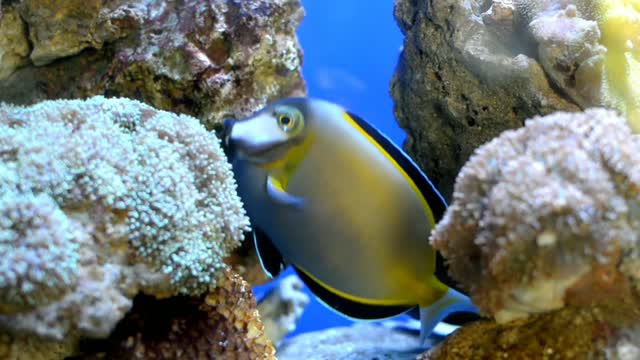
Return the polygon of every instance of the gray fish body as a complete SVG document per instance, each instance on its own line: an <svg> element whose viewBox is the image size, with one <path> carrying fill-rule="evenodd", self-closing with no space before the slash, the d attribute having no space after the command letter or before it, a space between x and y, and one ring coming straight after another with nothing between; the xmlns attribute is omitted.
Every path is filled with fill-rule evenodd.
<svg viewBox="0 0 640 360"><path fill-rule="evenodd" d="M435 265L433 251L427 241L432 225L417 190L399 168L368 138L340 114L338 107L322 110L336 112L316 119L308 125L313 138L303 160L290 177L286 192L305 200L305 205L298 209L274 202L264 189L269 170L260 168L245 160L237 159L233 162L239 192L254 226L261 228L269 237L284 257L335 290L359 298L396 304L410 304L427 303L437 296L433 287Z"/></svg>

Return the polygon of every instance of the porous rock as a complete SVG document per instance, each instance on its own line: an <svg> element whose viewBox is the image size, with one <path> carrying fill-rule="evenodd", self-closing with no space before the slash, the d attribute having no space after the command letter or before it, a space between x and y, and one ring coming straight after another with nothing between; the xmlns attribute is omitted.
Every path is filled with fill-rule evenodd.
<svg viewBox="0 0 640 360"><path fill-rule="evenodd" d="M456 175L475 148L506 130L522 126L525 119L540 114L548 114L558 110L578 111L580 107L553 88L543 68L536 60L536 46L531 37L514 38L518 24L513 18L513 4L507 0L496 1L472 0L429 0L425 1L395 0L395 17L405 37L403 50L390 87L395 104L395 115L400 126L407 131L407 140L404 147L430 177L446 198L450 197Z"/></svg>
<svg viewBox="0 0 640 360"><path fill-rule="evenodd" d="M139 100L159 109L194 115L210 128L225 116L245 116L275 99L289 95L304 94L305 90L300 69L302 54L294 33L304 13L299 1L281 0L274 1L260 0L193 0L178 2L159 0L118 0L112 1L92 0L54 1L18 0L3 4L0 13L0 44L11 43L12 47L0 51L0 79L0 100L20 104L31 104L45 99L68 98L84 98L96 95L120 96Z"/></svg>
<svg viewBox="0 0 640 360"><path fill-rule="evenodd" d="M250 286L239 275L227 270L215 290L207 294L196 297L176 297L162 300L158 300L148 296L140 296L135 299L133 308L121 322L110 337L104 341L84 343L81 347L85 350L80 359L184 359L275 360L275 350L265 333Z"/></svg>

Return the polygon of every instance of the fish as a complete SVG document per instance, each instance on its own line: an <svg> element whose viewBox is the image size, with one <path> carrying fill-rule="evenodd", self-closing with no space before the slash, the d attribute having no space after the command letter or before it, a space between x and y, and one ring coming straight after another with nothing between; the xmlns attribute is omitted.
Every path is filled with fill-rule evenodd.
<svg viewBox="0 0 640 360"><path fill-rule="evenodd" d="M423 343L439 322L455 312L477 314L477 309L466 295L441 281L435 273L447 274L441 269L443 262L428 240L429 234L446 209L447 203L433 184L410 157L374 126L338 104L317 98L289 97L274 102L246 118L225 120L222 141L236 180L238 194L244 205L251 223L253 241L263 269L269 277L275 277L290 265L320 302L341 315L354 320L378 320L390 318L419 308L420 342Z"/></svg>

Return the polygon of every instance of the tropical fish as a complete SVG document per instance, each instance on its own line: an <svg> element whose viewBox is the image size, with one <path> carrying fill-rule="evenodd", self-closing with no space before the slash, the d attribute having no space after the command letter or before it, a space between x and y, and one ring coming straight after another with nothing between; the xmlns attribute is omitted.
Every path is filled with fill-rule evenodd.
<svg viewBox="0 0 640 360"><path fill-rule="evenodd" d="M374 127L339 105L318 99L302 98L286 98L274 103L245 119L225 121L223 142L232 165L239 192L252 224L254 242L265 272L270 276L277 276L286 266L291 265L315 296L328 307L349 318L365 320L390 318L420 306L421 344L440 321L453 312L477 312L466 296L446 285L436 277L436 253L427 240L430 232L447 207L446 202L427 177L405 153Z"/></svg>

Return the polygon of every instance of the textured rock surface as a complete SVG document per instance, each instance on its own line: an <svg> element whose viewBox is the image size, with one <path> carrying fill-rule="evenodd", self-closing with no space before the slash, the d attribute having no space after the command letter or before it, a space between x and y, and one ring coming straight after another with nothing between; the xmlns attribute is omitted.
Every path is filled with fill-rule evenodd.
<svg viewBox="0 0 640 360"><path fill-rule="evenodd" d="M0 9L0 81L6 78L11 74L19 67L27 64L27 59L30 49L26 31L20 18L18 11L14 8Z"/></svg>
<svg viewBox="0 0 640 360"><path fill-rule="evenodd" d="M264 360L275 359L275 350L264 332L250 286L240 276L227 271L217 287L212 293L199 297L176 297L164 300L158 300L145 296L140 296L135 300L133 309L119 325L109 339L102 342L89 342L82 345L85 350L82 359L229 359Z"/></svg>
<svg viewBox="0 0 640 360"><path fill-rule="evenodd" d="M278 284L259 302L258 309L264 322L266 334L276 347L284 337L295 330L298 322L310 300L308 295L304 291L304 285L300 279L294 274L280 280Z"/></svg>
<svg viewBox="0 0 640 360"><path fill-rule="evenodd" d="M478 149L461 171L456 183L453 202L432 234L431 241L447 260L452 277L468 291L483 313L503 322L568 306L593 306L603 303L640 303L640 263L639 256L640 212L640 141L631 131L624 119L611 110L590 109L582 113L558 113L528 120L524 128L507 131Z"/></svg>
<svg viewBox="0 0 640 360"><path fill-rule="evenodd" d="M506 324L501 324L485 321L475 323L465 326L444 341L421 356L418 360L496 359L593 359L626 360L637 359L640 352L637 346L637 335L626 328L640 320L640 312L636 304L618 304L612 305L602 305L592 308L565 308L561 310Z"/></svg>
<svg viewBox="0 0 640 360"><path fill-rule="evenodd" d="M357 324L350 327L340 327L314 332L299 335L284 342L278 349L277 354L278 360L296 360L303 359L326 360L338 359L351 360L369 360L373 359L396 360L413 360L422 352L419 348L418 337L414 334L404 332L377 325L367 324Z"/></svg>
<svg viewBox="0 0 640 360"><path fill-rule="evenodd" d="M46 101L30 107L0 106L0 254L0 331L12 334L24 334L73 343L77 337L105 337L131 307L131 299L140 291L162 297L178 293L192 295L202 293L215 286L222 270L228 268L223 259L239 245L249 224L236 191L236 185L217 138L194 118L160 111L136 101L96 97L85 101Z"/></svg>
<svg viewBox="0 0 640 360"><path fill-rule="evenodd" d="M53 98L82 98L94 95L122 96L142 101L160 109L193 115L209 127L226 115L243 116L260 108L267 102L286 95L301 94L305 91L300 69L302 55L294 32L304 13L297 0L249 0L245 1L195 0L172 2L161 0L82 0L64 1L17 0L2 4L0 23L0 44L11 44L10 48L0 47L0 101L25 104ZM29 65L12 72L27 60ZM25 54L25 43L32 45Z"/></svg>
<svg viewBox="0 0 640 360"><path fill-rule="evenodd" d="M585 108L592 106L606 106L617 110L626 115L633 130L640 131L640 90L635 86L640 78L640 2L624 0L551 0L543 1L517 0L513 3L515 16L522 19L537 45L539 61L556 85L576 102Z"/></svg>
<svg viewBox="0 0 640 360"><path fill-rule="evenodd" d="M491 1L475 0L431 0L425 1L395 0L395 15L399 25L406 37L403 50L391 87L392 95L395 101L395 113L401 127L406 130L408 136L405 147L448 199L451 195L455 176L475 148L507 129L520 127L525 119L538 114L548 114L557 110L578 111L578 107L553 89L542 67L535 59L535 45L531 39L502 39L499 34L513 34L509 20L509 1L496 1L502 5L502 9L494 8L494 16L487 17L487 26L481 16L490 8Z"/></svg>

